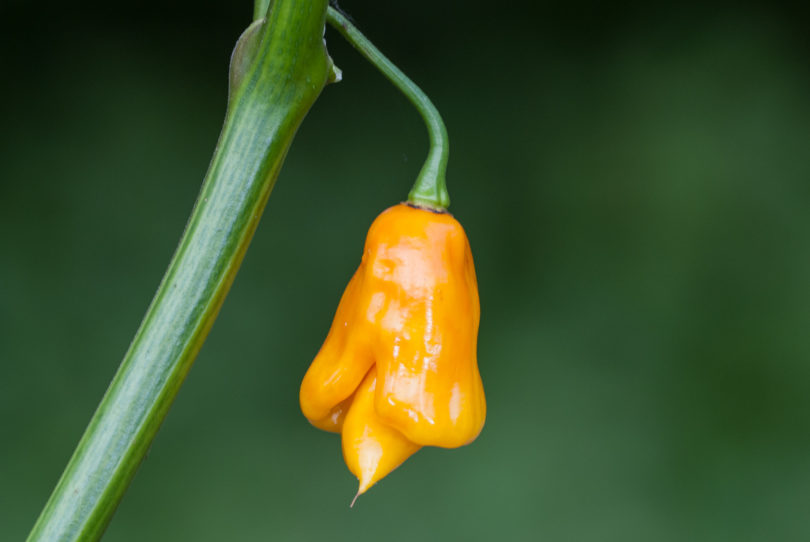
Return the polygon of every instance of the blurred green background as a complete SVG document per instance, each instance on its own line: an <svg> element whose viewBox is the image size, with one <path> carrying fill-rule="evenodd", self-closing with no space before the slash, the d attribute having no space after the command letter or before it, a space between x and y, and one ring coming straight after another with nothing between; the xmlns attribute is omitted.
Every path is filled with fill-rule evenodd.
<svg viewBox="0 0 810 542"><path fill-rule="evenodd" d="M487 425L474 445L454 451L427 449L416 455L348 509L357 484L343 464L338 437L311 428L297 410L299 381L324 338L343 288L358 264L366 229L378 212L404 198L425 154L426 138L419 118L399 95L331 30L326 34L329 49L345 80L326 89L301 127L234 288L177 401L108 530L106 541L244 540L690 541L810 540L810 116L810 40L802 11L769 2L679 3L677 7L593 2L380 2L346 0L342 3L366 33L429 93L445 116L452 142L449 182L453 212L467 229L476 260L482 307L479 360L489 405ZM253 10L249 2L6 2L0 14L0 540L23 540L46 500L134 334L182 231L215 144L224 113L228 53Z"/></svg>

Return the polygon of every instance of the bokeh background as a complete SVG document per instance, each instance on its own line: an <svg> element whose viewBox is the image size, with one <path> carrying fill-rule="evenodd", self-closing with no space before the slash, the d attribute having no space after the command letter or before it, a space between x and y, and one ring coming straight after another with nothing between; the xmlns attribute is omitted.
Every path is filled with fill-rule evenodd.
<svg viewBox="0 0 810 542"><path fill-rule="evenodd" d="M810 538L810 91L808 20L799 9L768 2L680 3L674 8L649 3L429 1L398 3L343 0L361 28L432 96L449 126L452 148L449 178L453 213L466 226L476 260L482 307L479 360L489 402L488 424L475 444L457 451L424 449L348 509L357 484L343 464L338 437L311 428L297 410L298 383L324 337L343 288L358 263L367 226L380 211L404 198L426 152L425 129L406 101L331 30L326 40L345 81L326 89L301 127L242 269L212 333L106 535L108 541L328 540L613 541L806 540ZM134 333L182 232L218 135L224 113L228 53L253 11L246 2L5 2L0 7L0 495L0 540L23 540L45 502Z"/></svg>

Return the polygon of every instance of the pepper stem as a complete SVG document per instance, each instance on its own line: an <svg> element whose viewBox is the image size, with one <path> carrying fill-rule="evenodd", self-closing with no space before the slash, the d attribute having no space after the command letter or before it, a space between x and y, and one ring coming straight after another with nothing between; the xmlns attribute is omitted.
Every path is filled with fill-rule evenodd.
<svg viewBox="0 0 810 542"><path fill-rule="evenodd" d="M330 6L327 11L327 21L340 33L370 62L409 99L422 116L428 130L430 147L427 158L408 196L408 201L413 204L437 210L445 210L449 205L449 196L446 186L446 173L449 151L449 145L447 133L444 123L437 109L421 89L415 84L373 45L349 20L336 9Z"/></svg>

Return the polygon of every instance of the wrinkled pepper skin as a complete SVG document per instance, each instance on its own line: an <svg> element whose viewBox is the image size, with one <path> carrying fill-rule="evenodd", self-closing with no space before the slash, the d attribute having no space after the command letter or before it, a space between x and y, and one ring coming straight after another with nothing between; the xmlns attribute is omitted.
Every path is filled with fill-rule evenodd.
<svg viewBox="0 0 810 542"><path fill-rule="evenodd" d="M485 420L486 404L476 356L480 312L476 278L471 251L465 232L452 215L401 204L387 209L374 221L368 233L361 263L343 294L328 336L303 379L300 394L302 412L315 427L341 433L346 464L359 480L361 494L423 446L452 448L471 443L481 431Z"/></svg>

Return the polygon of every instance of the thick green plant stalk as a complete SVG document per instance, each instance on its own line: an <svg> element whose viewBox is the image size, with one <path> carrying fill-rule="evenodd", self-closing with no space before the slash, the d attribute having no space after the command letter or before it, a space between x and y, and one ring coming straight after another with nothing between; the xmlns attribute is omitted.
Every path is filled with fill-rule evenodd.
<svg viewBox="0 0 810 542"><path fill-rule="evenodd" d="M27 540L31 541L99 540L155 436L216 317L244 255L297 128L332 74L333 68L323 42L326 0L274 0L265 22L258 21L245 32L234 54L231 92L225 124L193 213L165 276L124 359L56 487Z"/></svg>
<svg viewBox="0 0 810 542"><path fill-rule="evenodd" d="M258 20L263 18L267 12L273 0L254 0L254 20Z"/></svg>

